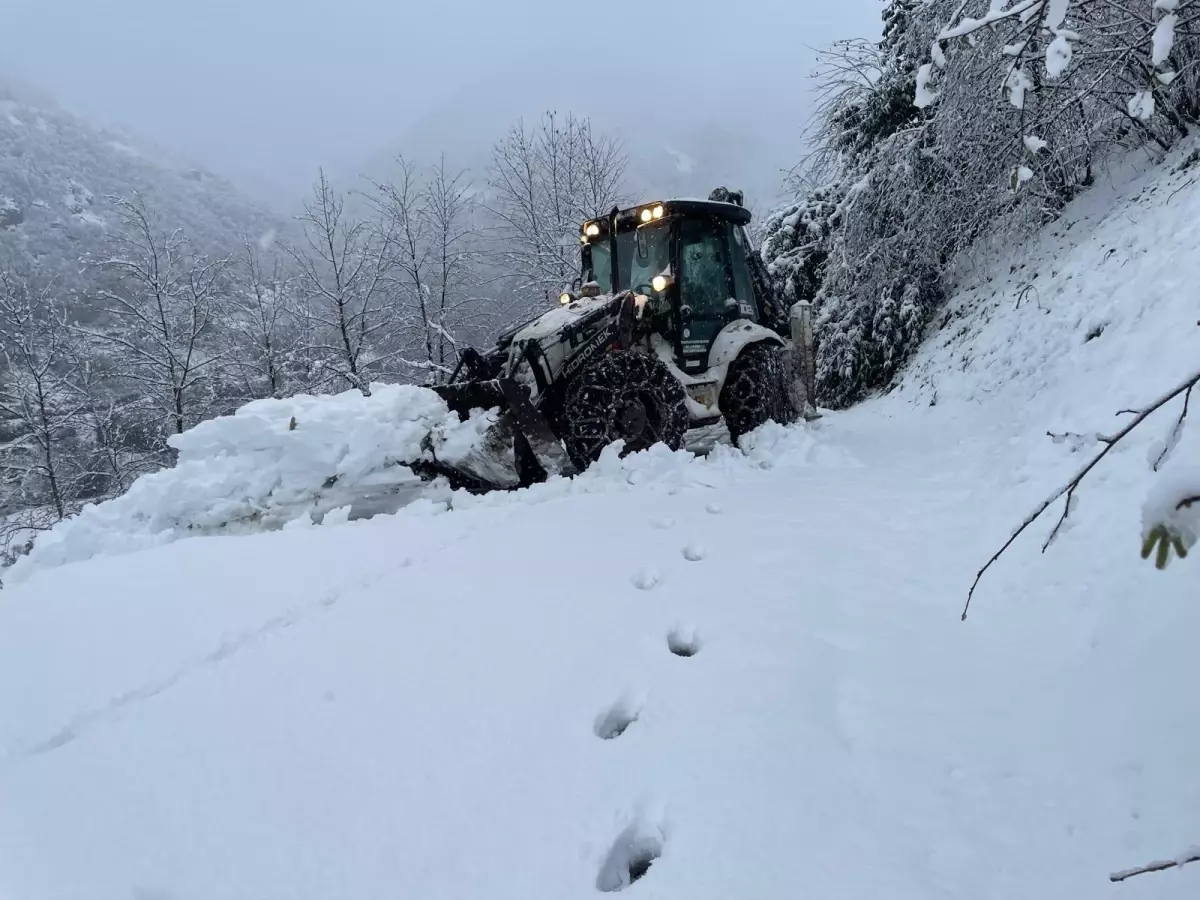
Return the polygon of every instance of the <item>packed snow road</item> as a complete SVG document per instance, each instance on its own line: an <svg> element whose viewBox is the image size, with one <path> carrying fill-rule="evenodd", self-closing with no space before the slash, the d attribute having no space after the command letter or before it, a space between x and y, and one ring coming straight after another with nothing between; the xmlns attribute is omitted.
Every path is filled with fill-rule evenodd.
<svg viewBox="0 0 1200 900"><path fill-rule="evenodd" d="M1197 897L1200 868L1193 865L1110 883L1108 873L1183 853L1200 839L1200 729L1193 705L1200 612L1192 557L1160 572L1138 558L1142 511L1177 405L1125 440L1088 479L1058 540L1040 552L1053 519L1033 526L985 577L965 623L958 618L972 576L1032 507L1088 459L1119 410L1140 407L1192 369L1200 351L1192 290L1200 274L1200 193L1168 166L1097 186L1031 245L974 276L892 395L790 430L767 425L740 451L719 445L704 459L654 450L622 460L611 454L582 476L507 495L426 497L393 514L355 522L333 514L264 534L176 539L181 515L229 515L230 501L280 480L231 454L231 466L151 483L123 505L97 509L0 592L0 897L4 900L344 900L394 896L441 900L572 900L622 888L643 899L1034 900ZM332 459L374 479L381 460L338 437L345 421L319 403L303 421L333 416L299 463L269 433L209 430L320 486ZM1190 422L1163 475L1197 459L1200 437ZM362 422L383 448L394 439ZM1038 302L1025 298L1036 268Z"/></svg>

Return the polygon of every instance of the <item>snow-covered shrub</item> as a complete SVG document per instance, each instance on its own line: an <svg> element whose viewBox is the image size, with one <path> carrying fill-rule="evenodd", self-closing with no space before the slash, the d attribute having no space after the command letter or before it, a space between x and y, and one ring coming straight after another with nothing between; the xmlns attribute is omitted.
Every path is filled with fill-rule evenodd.
<svg viewBox="0 0 1200 900"><path fill-rule="evenodd" d="M768 272L781 289L788 305L803 300L812 301L822 285L833 228L839 217L839 199L833 186L825 186L769 215L763 227L762 256L769 261Z"/></svg>

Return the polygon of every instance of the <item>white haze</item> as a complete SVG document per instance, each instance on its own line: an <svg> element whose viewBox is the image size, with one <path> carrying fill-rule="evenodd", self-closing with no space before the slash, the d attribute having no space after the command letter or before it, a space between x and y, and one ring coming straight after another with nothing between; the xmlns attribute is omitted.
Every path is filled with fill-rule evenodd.
<svg viewBox="0 0 1200 900"><path fill-rule="evenodd" d="M646 148L702 156L709 136L723 132L736 136L736 159L721 158L717 174L730 184L750 183L758 195L778 184L782 170L796 161L812 99L808 81L816 48L842 37L878 35L881 0L754 0L745 4L713 0L621 0L573 4L559 0L447 0L417 4L407 0L0 0L0 67L56 96L63 106L102 125L116 125L187 155L276 207L289 208L309 185L318 165L347 176L397 149L421 158L441 150L471 165L509 122L550 107L572 111L620 133L635 158Z"/></svg>

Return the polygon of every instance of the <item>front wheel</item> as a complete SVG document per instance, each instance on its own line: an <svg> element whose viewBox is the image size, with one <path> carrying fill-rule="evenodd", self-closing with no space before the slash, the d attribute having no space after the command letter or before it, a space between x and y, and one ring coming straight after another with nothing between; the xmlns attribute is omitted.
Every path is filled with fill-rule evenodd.
<svg viewBox="0 0 1200 900"><path fill-rule="evenodd" d="M661 360L642 353L622 351L608 354L583 370L568 386L559 418L560 434L572 462L581 470L597 460L605 447L617 440L625 441L623 454L643 450L661 441L673 451L680 447L689 422L684 389Z"/></svg>
<svg viewBox="0 0 1200 900"><path fill-rule="evenodd" d="M789 368L786 363L785 349L767 341L747 346L730 366L719 400L732 442L736 446L742 436L770 420L784 425L796 420L789 383Z"/></svg>

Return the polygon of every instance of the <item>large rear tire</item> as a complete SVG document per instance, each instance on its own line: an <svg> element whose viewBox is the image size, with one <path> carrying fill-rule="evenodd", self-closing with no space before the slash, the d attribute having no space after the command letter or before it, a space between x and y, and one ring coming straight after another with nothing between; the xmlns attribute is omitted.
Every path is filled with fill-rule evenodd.
<svg viewBox="0 0 1200 900"><path fill-rule="evenodd" d="M568 386L559 418L559 432L571 461L581 470L597 460L605 447L619 439L626 441L622 454L639 451L661 442L674 451L680 447L689 422L684 389L661 360L642 353L622 351L608 354L583 370Z"/></svg>
<svg viewBox="0 0 1200 900"><path fill-rule="evenodd" d="M783 348L771 343L762 342L748 345L730 366L718 401L735 447L742 436L770 420L785 425L795 421L796 417L789 388L789 368L786 364Z"/></svg>

